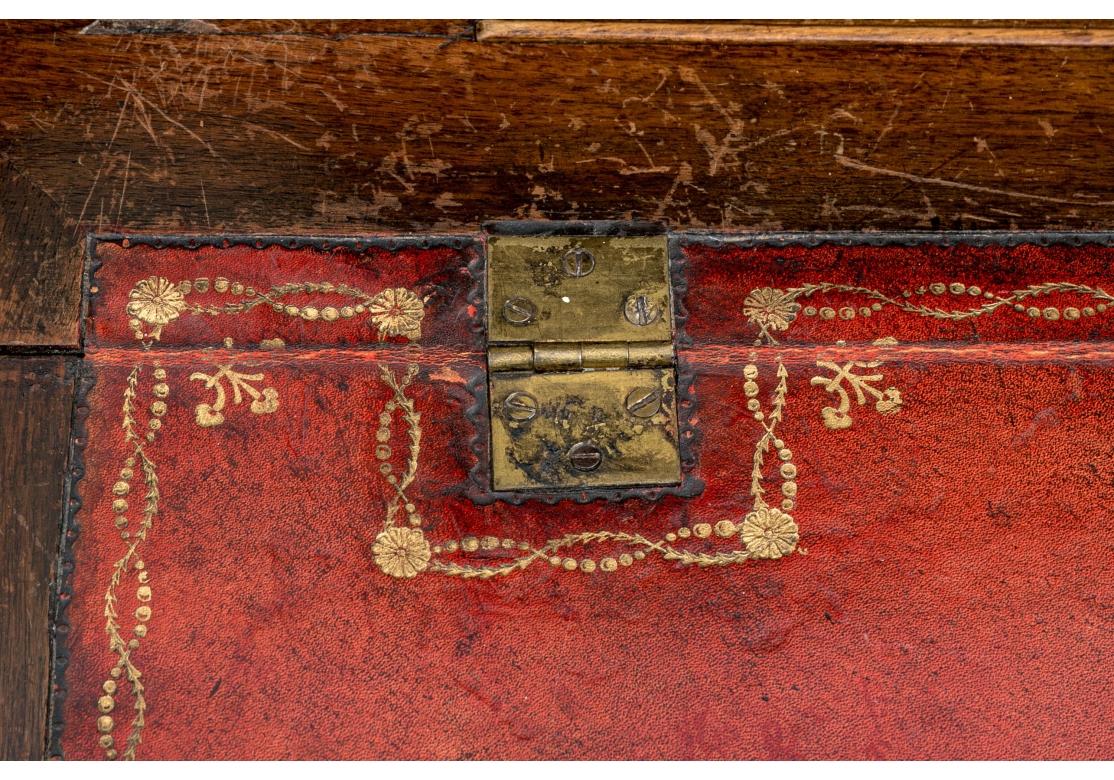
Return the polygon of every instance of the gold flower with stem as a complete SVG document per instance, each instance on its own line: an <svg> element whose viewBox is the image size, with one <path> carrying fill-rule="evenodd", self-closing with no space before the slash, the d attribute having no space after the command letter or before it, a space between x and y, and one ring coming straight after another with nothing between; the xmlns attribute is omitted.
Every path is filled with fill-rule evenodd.
<svg viewBox="0 0 1114 780"><path fill-rule="evenodd" d="M883 414L892 414L900 411L903 403L900 390L895 387L888 387L876 401L875 407L877 411Z"/></svg>
<svg viewBox="0 0 1114 780"><path fill-rule="evenodd" d="M792 517L779 509L760 504L745 517L741 530L741 537L750 556L754 558L777 559L793 551L799 539L798 527Z"/></svg>
<svg viewBox="0 0 1114 780"><path fill-rule="evenodd" d="M421 530L412 528L398 527L391 527L380 533L373 544L372 550L376 563L385 574L398 578L412 578L425 569L428 565L431 555L430 547Z"/></svg>
<svg viewBox="0 0 1114 780"><path fill-rule="evenodd" d="M410 340L417 340L420 336L420 324L424 314L424 301L411 291L404 288L389 288L379 293L369 302L368 309L371 319L379 329L381 338L389 336L403 336Z"/></svg>
<svg viewBox="0 0 1114 780"><path fill-rule="evenodd" d="M779 289L766 287L753 290L744 301L743 312L748 319L760 327L760 337L764 336L773 341L770 331L786 331L793 321L799 308L793 293L788 293Z"/></svg>
<svg viewBox="0 0 1114 780"><path fill-rule="evenodd" d="M157 340L163 326L176 319L188 307L183 294L179 288L166 278L153 276L139 281L129 293L129 301L126 308L128 315L132 318L137 337L142 338L141 322L154 327L150 336Z"/></svg>

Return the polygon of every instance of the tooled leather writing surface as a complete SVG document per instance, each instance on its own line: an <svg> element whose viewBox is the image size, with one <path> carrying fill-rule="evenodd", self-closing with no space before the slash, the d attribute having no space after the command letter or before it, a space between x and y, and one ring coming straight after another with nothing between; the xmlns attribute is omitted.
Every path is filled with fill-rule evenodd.
<svg viewBox="0 0 1114 780"><path fill-rule="evenodd" d="M1110 704L1106 514L1111 503L1109 299L1103 287L1111 250L1103 247L814 248L689 245L685 359L695 373L699 496L577 504L475 504L467 495L472 460L469 386L485 370L468 303L474 245L346 249L221 246L186 249L105 243L92 284L89 362L94 372L73 579L63 747L71 757L224 758L1012 757L1099 756L1109 752ZM1003 300L985 313L949 319L932 313L969 311ZM802 293L803 285L847 287Z"/></svg>

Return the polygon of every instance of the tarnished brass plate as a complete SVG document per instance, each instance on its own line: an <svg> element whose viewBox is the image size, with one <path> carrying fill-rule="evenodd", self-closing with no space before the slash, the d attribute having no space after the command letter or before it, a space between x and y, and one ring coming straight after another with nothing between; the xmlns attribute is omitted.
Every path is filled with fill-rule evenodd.
<svg viewBox="0 0 1114 780"><path fill-rule="evenodd" d="M671 342L673 334L671 290L666 237L528 237L494 236L489 239L489 264L487 276L488 344L559 342Z"/></svg>
<svg viewBox="0 0 1114 780"><path fill-rule="evenodd" d="M492 422L491 449L493 488L497 491L678 484L681 480L674 369L670 368L609 370L569 373L505 372L490 375Z"/></svg>

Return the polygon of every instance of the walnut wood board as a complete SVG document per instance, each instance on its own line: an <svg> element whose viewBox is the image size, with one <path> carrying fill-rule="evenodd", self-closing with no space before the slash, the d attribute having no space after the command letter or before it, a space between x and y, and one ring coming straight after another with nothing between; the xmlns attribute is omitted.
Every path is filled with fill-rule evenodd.
<svg viewBox="0 0 1114 780"><path fill-rule="evenodd" d="M947 45L819 44L805 36L796 45L514 43L447 36L164 34L111 35L53 31L22 35L11 26L2 37L10 59L0 88L0 151L9 166L56 204L75 244L86 231L342 233L377 231L469 230L490 219L650 218L673 227L726 230L1099 230L1114 224L1114 159L1101 153L1114 118L1114 73L1109 46ZM76 347L78 255L67 250L31 281L67 301L65 321L0 328L1 343Z"/></svg>
<svg viewBox="0 0 1114 780"><path fill-rule="evenodd" d="M801 43L850 44L858 43L967 46L990 44L1053 46L1109 46L1114 39L1108 22L1079 22L1070 25L988 21L982 24L941 20L936 22L819 21L807 23L724 21L594 21L484 20L477 25L476 36L481 41L505 40L559 42L574 40L597 42L689 42L742 44Z"/></svg>
<svg viewBox="0 0 1114 780"><path fill-rule="evenodd" d="M67 372L67 360L61 357L0 358L0 558L0 594L0 680L0 759L40 759L44 755L51 648L50 636L51 586L58 553L74 384Z"/></svg>

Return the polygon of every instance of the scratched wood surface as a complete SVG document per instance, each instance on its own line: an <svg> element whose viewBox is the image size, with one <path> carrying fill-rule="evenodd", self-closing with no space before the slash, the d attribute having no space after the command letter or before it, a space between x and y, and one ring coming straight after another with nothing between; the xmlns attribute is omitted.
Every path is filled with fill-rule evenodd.
<svg viewBox="0 0 1114 780"><path fill-rule="evenodd" d="M63 476L66 469L74 382L66 373L65 357L0 357L0 693L0 759L38 759L44 755L50 661L49 622L51 575L58 549L63 496Z"/></svg>
<svg viewBox="0 0 1114 780"><path fill-rule="evenodd" d="M42 358L11 356L18 352L80 351L81 245L89 231L353 233L384 231L472 231L489 219L651 219L676 228L725 230L1114 230L1114 66L1108 26L1090 23L1019 25L1042 35L1018 34L1012 22L972 25L1006 32L962 43L942 37L940 25L896 24L889 38L801 25L799 36L774 30L765 44L740 27L708 25L701 33L642 28L633 37L480 25L471 21L415 22L178 21L128 24L84 21L0 22L0 300L0 346L5 374L0 415L0 477L7 609L3 619L25 627L3 635L0 658L5 756L40 755L46 633L39 623L47 580L39 531L57 529L70 393L64 379L25 380L23 369L41 377ZM56 388L22 412L18 393L49 385Z"/></svg>
<svg viewBox="0 0 1114 780"><path fill-rule="evenodd" d="M809 22L766 20L758 22L736 21L546 21L482 20L475 27L476 39L487 42L501 40L545 42L557 43L573 39L589 42L683 42L747 44L849 44L854 43L964 46L977 45L1110 46L1114 23L1103 21L1060 22L1043 20L983 21L874 21L820 20Z"/></svg>
<svg viewBox="0 0 1114 780"><path fill-rule="evenodd" d="M0 76L0 152L10 166L57 204L76 238L89 230L346 232L475 229L484 219L646 218L680 227L728 230L899 229L1102 229L1114 225L1114 155L1101 154L1114 123L1114 60L1106 46L768 45L483 42L447 35L310 35L8 33L1 37L9 65ZM40 283L76 288L78 260L67 256ZM73 327L50 328L33 340L75 347ZM0 341L24 343L32 337L5 326Z"/></svg>
<svg viewBox="0 0 1114 780"><path fill-rule="evenodd" d="M17 348L22 351L77 344L81 288L77 277L81 264L81 243L72 220L67 220L56 201L8 160L0 159L0 337L0 350Z"/></svg>

